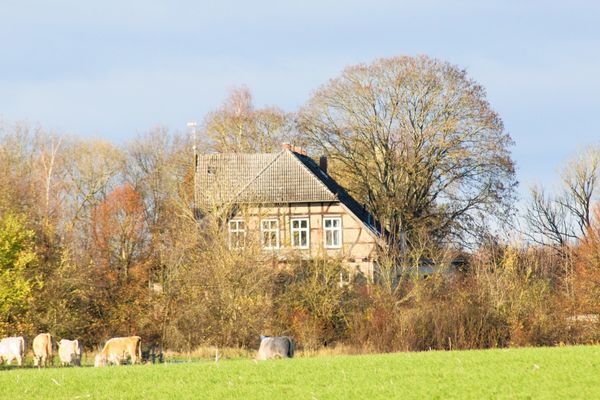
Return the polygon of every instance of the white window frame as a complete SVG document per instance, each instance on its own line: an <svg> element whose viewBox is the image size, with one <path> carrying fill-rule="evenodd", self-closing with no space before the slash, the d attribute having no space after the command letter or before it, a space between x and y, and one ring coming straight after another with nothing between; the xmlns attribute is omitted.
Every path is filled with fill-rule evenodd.
<svg viewBox="0 0 600 400"><path fill-rule="evenodd" d="M279 220L274 218L269 219L264 219L260 221L261 225L261 242L263 249L270 250L279 249L280 243ZM275 233L275 242L273 246L271 240L272 236L269 236L269 243L267 246L265 239L265 234L270 234ZM269 225L265 228L265 223ZM274 227L270 224L274 223Z"/></svg>
<svg viewBox="0 0 600 400"><path fill-rule="evenodd" d="M342 248L343 240L343 235L342 216L324 216L323 219L323 233L324 247L330 249L337 249ZM338 243L334 243L328 244L327 236L328 232L332 232L332 238L335 237L334 232L338 232ZM338 221L338 226L327 227L327 221Z"/></svg>
<svg viewBox="0 0 600 400"><path fill-rule="evenodd" d="M310 248L310 222L309 218L290 218L290 233L291 233L290 237L291 247L298 249L306 249ZM306 233L306 245L302 246L301 241L302 233ZM295 239L295 233L299 233L299 242L296 246ZM294 226L294 222L298 222L299 226L295 228ZM306 227L302 227L302 222L306 222Z"/></svg>
<svg viewBox="0 0 600 400"><path fill-rule="evenodd" d="M246 225L244 220L235 219L228 222L229 242L229 249L241 249L245 247L246 233ZM236 244L232 241L233 235L241 235L241 246L238 241Z"/></svg>

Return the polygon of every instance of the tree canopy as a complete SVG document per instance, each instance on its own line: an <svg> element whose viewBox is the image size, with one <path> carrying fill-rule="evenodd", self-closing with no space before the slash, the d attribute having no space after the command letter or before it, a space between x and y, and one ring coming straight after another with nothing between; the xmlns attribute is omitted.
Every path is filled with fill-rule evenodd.
<svg viewBox="0 0 600 400"><path fill-rule="evenodd" d="M251 92L247 87L241 87L231 91L228 97L218 109L208 114L204 120L203 131L208 147L218 152L250 153L259 152L271 152L279 149L281 143L290 140L292 129L292 120L289 114L276 107L269 107L257 109L254 106Z"/></svg>
<svg viewBox="0 0 600 400"><path fill-rule="evenodd" d="M36 278L34 268L37 262L37 256L34 245L34 232L26 227L24 217L11 213L0 215L0 331L8 334L7 330L24 325L25 317L34 290L40 283Z"/></svg>
<svg viewBox="0 0 600 400"><path fill-rule="evenodd" d="M416 57L399 57L377 60L371 64L362 64L349 67L318 90L299 114L300 129L307 134L313 147L330 157L333 167L330 172L343 183L355 197L365 204L395 238L411 244L421 235L438 240L471 238L484 225L476 223L484 216L506 216L511 209L516 184L514 166L510 152L512 141L498 115L488 103L484 88L468 77L465 71L449 63L424 56Z"/></svg>

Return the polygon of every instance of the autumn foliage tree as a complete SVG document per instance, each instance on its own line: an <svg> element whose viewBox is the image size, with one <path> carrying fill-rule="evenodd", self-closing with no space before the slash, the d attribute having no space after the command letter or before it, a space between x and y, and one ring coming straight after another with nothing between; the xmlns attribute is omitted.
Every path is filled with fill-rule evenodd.
<svg viewBox="0 0 600 400"><path fill-rule="evenodd" d="M0 333L9 334L14 334L24 331L28 331L30 322L27 317L34 291L39 289L42 284L36 270L38 259L34 246L34 232L26 227L24 216L11 213L0 213Z"/></svg>
<svg viewBox="0 0 600 400"><path fill-rule="evenodd" d="M600 314L600 212L600 204L597 204L592 210L590 219L590 223L585 230L585 235L576 250L576 259L575 298L577 305L578 312L582 314Z"/></svg>
<svg viewBox="0 0 600 400"><path fill-rule="evenodd" d="M130 185L124 184L110 193L105 200L96 207L93 213L93 237L99 256L96 262L114 271L124 279L128 277L130 269L140 260L143 253L146 239L146 224L142 199L138 192Z"/></svg>
<svg viewBox="0 0 600 400"><path fill-rule="evenodd" d="M102 293L103 306L111 315L111 324L114 329L124 334L139 329L137 325L139 321L136 316L142 314L146 305L149 278L146 261L144 257L148 238L143 201L138 192L130 184L124 184L109 193L106 199L95 208L92 215L93 241L96 255L93 260L94 266L97 270L97 284Z"/></svg>

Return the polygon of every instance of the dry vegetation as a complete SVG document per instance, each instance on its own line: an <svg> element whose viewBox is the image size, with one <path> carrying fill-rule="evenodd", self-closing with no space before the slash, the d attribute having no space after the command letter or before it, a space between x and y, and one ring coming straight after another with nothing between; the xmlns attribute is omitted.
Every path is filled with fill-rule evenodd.
<svg viewBox="0 0 600 400"><path fill-rule="evenodd" d="M145 345L190 354L200 347L256 349L260 333L293 335L302 351L385 352L403 350L460 349L588 343L597 343L600 283L600 208L594 206L598 173L597 155L579 159L565 169L565 191L555 199L537 188L525 218L533 242L513 244L502 239L489 226L507 227L491 220L507 222L514 213L514 170L509 151L510 141L498 116L489 107L482 88L454 66L424 57L391 59L349 69L317 93L298 118L303 135L290 128L294 119L277 109L254 110L248 91L237 91L221 108L208 116L202 133L206 146L225 151L268 151L283 137L306 143L332 157L340 181L377 216L389 234L388 246L380 250L380 273L375 282L358 281L344 286L338 283L343 266L339 260L290 258L283 267L250 242L243 251L228 249L224 220L210 217L199 223L194 214L192 142L160 127L120 147L102 141L71 138L22 125L3 125L0 137L0 294L0 334L32 337L40 331L49 331L59 338L81 338L89 349L112 336L138 334ZM440 268L424 279L415 269L425 259ZM463 262L455 273L447 273L445 267L459 255Z"/></svg>

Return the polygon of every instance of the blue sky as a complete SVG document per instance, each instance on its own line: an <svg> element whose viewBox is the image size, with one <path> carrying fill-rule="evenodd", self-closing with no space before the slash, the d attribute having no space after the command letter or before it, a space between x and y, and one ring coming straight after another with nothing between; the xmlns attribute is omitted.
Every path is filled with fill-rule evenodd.
<svg viewBox="0 0 600 400"><path fill-rule="evenodd" d="M368 1L214 1L52 1L3 0L0 11L0 120L10 123L23 120L63 133L101 137L120 143L159 124L182 131L189 120L201 121L207 112L219 106L231 88L244 84L253 91L257 106L276 105L293 112L308 99L312 91L340 73L345 66L389 56L425 54L449 61L467 70L469 75L487 89L488 98L516 143L513 150L523 194L532 183L549 185L558 180L557 172L567 159L588 145L600 143L598 120L600 109L600 2L592 1Z"/></svg>

